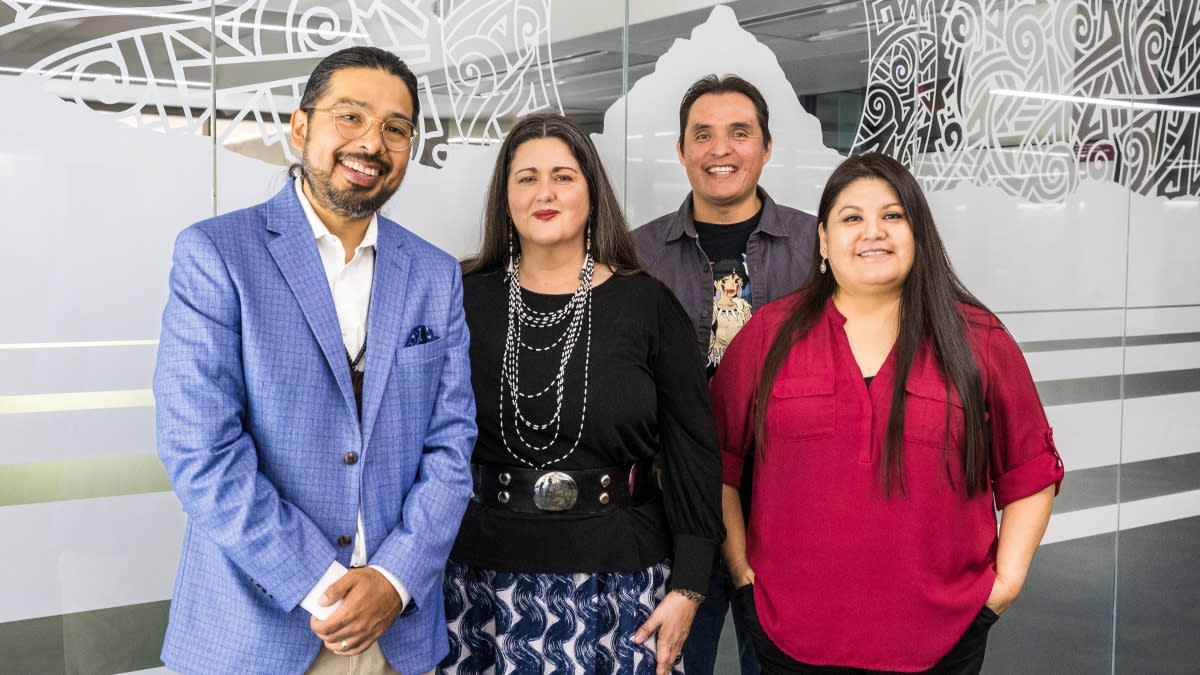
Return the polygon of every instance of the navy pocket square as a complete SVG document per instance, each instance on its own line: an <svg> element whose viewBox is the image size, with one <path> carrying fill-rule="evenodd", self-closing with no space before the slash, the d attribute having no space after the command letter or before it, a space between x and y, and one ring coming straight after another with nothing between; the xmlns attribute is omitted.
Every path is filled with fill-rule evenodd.
<svg viewBox="0 0 1200 675"><path fill-rule="evenodd" d="M435 340L439 338L432 329L424 325L420 325L412 330L405 344L405 347L411 347L427 343Z"/></svg>

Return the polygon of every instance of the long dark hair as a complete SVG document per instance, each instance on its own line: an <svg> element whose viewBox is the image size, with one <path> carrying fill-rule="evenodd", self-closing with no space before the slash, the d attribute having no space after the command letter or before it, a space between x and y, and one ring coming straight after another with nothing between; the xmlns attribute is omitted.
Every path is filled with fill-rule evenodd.
<svg viewBox="0 0 1200 675"><path fill-rule="evenodd" d="M949 447L952 386L960 395L964 419L963 463L967 493L970 497L986 488L989 464L989 443L984 420L984 403L979 368L967 337L967 327L961 303L987 310L965 287L955 272L934 223L927 200L915 178L900 162L878 152L847 158L833 171L822 193L817 216L820 228L827 228L831 210L840 193L854 181L865 178L883 179L895 190L912 231L915 249L912 266L902 285L896 353L896 374L880 469L885 495L896 489L905 492L902 462L902 443L906 406L906 385L912 361L923 342L928 341L943 375L947 395L945 448ZM756 440L759 452L766 456L766 408L774 382L793 345L813 328L838 286L832 274L821 273L814 265L807 286L798 292L800 301L781 326L768 351L755 396ZM813 260L820 257L820 240L814 242Z"/></svg>
<svg viewBox="0 0 1200 675"><path fill-rule="evenodd" d="M607 264L618 273L628 274L641 269L635 245L597 150L587 134L576 122L558 113L534 113L521 118L504 139L491 178L483 218L483 233L480 253L462 262L464 273L489 272L504 269L508 264L510 216L507 185L513 158L518 147L528 141L543 138L557 138L565 143L580 166L588 188L590 208L592 254L597 263ZM519 253L520 243L514 234L513 241L514 253Z"/></svg>

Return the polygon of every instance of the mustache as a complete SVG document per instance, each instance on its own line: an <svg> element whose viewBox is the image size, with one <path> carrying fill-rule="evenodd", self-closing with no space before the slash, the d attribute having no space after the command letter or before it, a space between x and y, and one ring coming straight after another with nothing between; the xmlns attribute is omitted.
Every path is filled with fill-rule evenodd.
<svg viewBox="0 0 1200 675"><path fill-rule="evenodd" d="M373 163L381 166L384 173L390 172L392 165L381 153L369 154L358 152L339 152L335 154L335 160L340 161L348 159L365 163Z"/></svg>

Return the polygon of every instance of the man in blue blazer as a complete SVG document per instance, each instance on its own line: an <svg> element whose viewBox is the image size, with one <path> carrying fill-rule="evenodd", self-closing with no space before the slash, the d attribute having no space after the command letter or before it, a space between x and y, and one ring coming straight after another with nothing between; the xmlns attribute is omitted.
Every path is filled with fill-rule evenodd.
<svg viewBox="0 0 1200 675"><path fill-rule="evenodd" d="M404 179L419 112L415 77L400 59L378 48L355 47L332 54L318 65L291 120L292 143L304 156L288 185L267 203L198 223L184 230L177 240L154 382L159 452L188 518L162 659L168 667L184 673L426 672L448 652L440 576L471 490L469 459L476 435L459 267L451 257L376 213Z"/></svg>

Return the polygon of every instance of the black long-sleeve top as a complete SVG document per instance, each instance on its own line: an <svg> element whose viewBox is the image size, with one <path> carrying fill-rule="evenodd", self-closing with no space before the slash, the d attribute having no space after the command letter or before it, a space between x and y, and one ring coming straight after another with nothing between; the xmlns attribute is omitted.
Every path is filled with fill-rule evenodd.
<svg viewBox="0 0 1200 675"><path fill-rule="evenodd" d="M721 467L705 373L695 356L694 335L687 315L666 286L646 274L615 275L593 289L590 352L585 420L577 449L545 470L576 470L625 465L659 456L663 468L661 500L594 514L553 513L525 514L470 502L450 558L476 568L525 573L634 572L672 557L671 587L706 592L712 559L724 533L721 521ZM508 283L503 272L468 275L464 280L464 303L471 339L472 377L480 431L472 462L521 466L502 443L500 424L501 367L507 328ZM513 432L511 402L504 405L509 449L537 464L564 455L580 431L586 334L581 334L567 369L559 439L552 448L538 453L526 449ZM557 372L561 350L541 352L522 351L519 378L522 392L541 390ZM539 294L522 290L525 303L541 312L563 308L570 296ZM553 389L549 396L522 402L522 410L535 422L548 420L554 408ZM555 329L523 330L523 339L530 345L547 345L563 332L561 325ZM521 429L530 445L545 445L553 433Z"/></svg>

